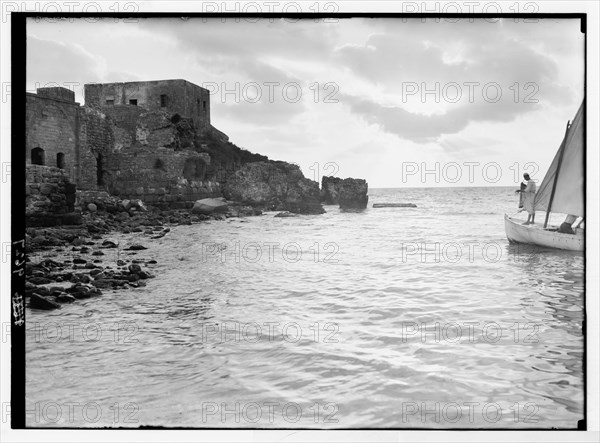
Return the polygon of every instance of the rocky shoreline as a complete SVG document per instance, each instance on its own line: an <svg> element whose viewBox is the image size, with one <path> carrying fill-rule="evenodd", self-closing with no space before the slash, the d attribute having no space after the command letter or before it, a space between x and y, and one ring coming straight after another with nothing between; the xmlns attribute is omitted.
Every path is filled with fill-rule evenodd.
<svg viewBox="0 0 600 443"><path fill-rule="evenodd" d="M25 297L28 308L44 310L60 309L61 305L102 295L107 290L145 287L147 280L154 277L153 267L158 263L155 259L137 258L138 252L148 248L142 244L167 236L172 226L189 225L215 220L224 220L228 218L260 215L261 211L245 206L229 202L225 211L208 215L191 213L185 210L161 210L151 207L141 212L138 206L126 200L118 202L120 211L111 206L111 212L97 209L100 204L88 203L81 215L81 224L50 227L26 227ZM121 246L117 240L109 238L111 233L141 233L143 241Z"/></svg>
<svg viewBox="0 0 600 443"><path fill-rule="evenodd" d="M38 198L29 197L25 243L26 259L25 268L26 284L25 289L26 307L44 310L59 309L63 304L102 295L102 291L109 290L144 287L148 279L154 277L153 270L156 260L136 257L139 252L148 248L140 243L123 245L108 236L112 233L141 234L142 244L168 235L171 226L188 225L214 220L261 215L263 210L282 211L276 217L291 217L301 214L322 214L321 200L330 203L328 198L322 199L318 184L304 177L298 166L280 162L258 162L245 165L230 177L224 193L228 200L223 197L198 200L186 209L166 209L144 204L140 199L121 199L104 191L75 191L65 197L58 183L45 186L50 190L41 189ZM364 210L367 202L367 183L360 179L340 179L323 177L323 190L332 193L341 210ZM58 205L58 215L48 211L47 205ZM37 168L35 172L43 175L46 170Z"/></svg>

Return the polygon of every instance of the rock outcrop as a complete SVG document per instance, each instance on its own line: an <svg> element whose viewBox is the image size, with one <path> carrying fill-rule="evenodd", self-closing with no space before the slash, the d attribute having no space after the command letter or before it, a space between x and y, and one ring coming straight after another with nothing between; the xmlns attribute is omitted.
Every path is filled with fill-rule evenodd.
<svg viewBox="0 0 600 443"><path fill-rule="evenodd" d="M363 179L358 179L349 178L342 180L339 190L339 206L341 210L351 211L356 210L363 210L366 208L368 201L368 183Z"/></svg>
<svg viewBox="0 0 600 443"><path fill-rule="evenodd" d="M339 204L339 189L342 179L338 177L328 176L323 176L321 184L321 192L320 196L322 204L330 205Z"/></svg>
<svg viewBox="0 0 600 443"><path fill-rule="evenodd" d="M302 214L320 214L324 212L320 202L320 192L318 183L303 176L302 172L298 166L284 162L270 161L272 162L252 162L246 164L229 176L222 192L227 199L241 202L263 210L287 211Z"/></svg>
<svg viewBox="0 0 600 443"><path fill-rule="evenodd" d="M366 208L368 201L368 183L363 179L358 179L350 178L342 179L338 177L328 176L323 176L320 195L321 201L325 204L339 204L340 209L345 210L362 210Z"/></svg>

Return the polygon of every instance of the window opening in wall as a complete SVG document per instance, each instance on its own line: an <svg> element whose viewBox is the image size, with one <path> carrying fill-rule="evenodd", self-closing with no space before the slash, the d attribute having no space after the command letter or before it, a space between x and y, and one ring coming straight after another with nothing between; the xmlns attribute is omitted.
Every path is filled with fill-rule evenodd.
<svg viewBox="0 0 600 443"><path fill-rule="evenodd" d="M106 105L110 105L110 106L114 105L114 100L112 99L107 99L106 101Z"/></svg>
<svg viewBox="0 0 600 443"><path fill-rule="evenodd" d="M203 101L203 110L206 110L207 105L206 107L206 101Z"/></svg>
<svg viewBox="0 0 600 443"><path fill-rule="evenodd" d="M160 106L163 107L167 107L167 95L163 95L165 94L161 95L160 96Z"/></svg>
<svg viewBox="0 0 600 443"><path fill-rule="evenodd" d="M65 167L65 157L64 153L57 153L56 160L56 166L61 169L64 169Z"/></svg>
<svg viewBox="0 0 600 443"><path fill-rule="evenodd" d="M134 105L137 106L137 99L130 99L129 102L130 105Z"/></svg>
<svg viewBox="0 0 600 443"><path fill-rule="evenodd" d="M39 147L37 147L31 150L31 160L32 164L37 165L44 165L45 163L45 153L43 149Z"/></svg>

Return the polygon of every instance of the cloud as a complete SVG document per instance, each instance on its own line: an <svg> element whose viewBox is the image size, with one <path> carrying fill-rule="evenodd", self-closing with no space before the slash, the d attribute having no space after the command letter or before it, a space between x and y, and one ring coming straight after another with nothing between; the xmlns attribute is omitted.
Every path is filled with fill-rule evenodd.
<svg viewBox="0 0 600 443"><path fill-rule="evenodd" d="M120 71L118 72L111 72L107 73L104 77L104 81L109 82L121 82L142 81L146 80L131 72L124 72Z"/></svg>
<svg viewBox="0 0 600 443"><path fill-rule="evenodd" d="M476 20L470 23L467 19L457 23L433 22L422 23L418 20L409 20L405 23L401 20L384 20L371 22L371 26L380 25L363 45L346 45L336 50L335 59L361 77L390 94L407 98L403 93L409 84L417 84L421 90L433 88L437 82L443 87L451 83L462 85L468 82L482 86L495 83L501 86L503 93L517 95L510 88L521 89L521 95L525 84L537 85L538 97L548 103L563 102L572 94L565 93L565 86L558 85L560 55L564 52L564 43L558 46L557 52L537 33L557 39L548 29L553 27L554 23L522 23L518 26L510 21L501 21L490 23L484 20ZM576 34L577 22L570 22L571 46L583 48L583 39L573 39L572 34ZM575 69L583 69L583 59L580 53ZM565 24L561 23L560 29L565 29Z"/></svg>
<svg viewBox="0 0 600 443"><path fill-rule="evenodd" d="M557 38L549 29L568 31L571 48L582 46L583 40L577 34L577 21L556 23L550 22L517 24L508 20L499 20L494 23L482 20L452 22L411 20L380 20L366 21L373 31L362 45L352 44L341 46L335 51L334 59L351 70L354 75L368 82L371 87L342 95L342 102L367 122L401 138L422 144L440 141L444 134L457 134L470 125L482 122L513 122L521 116L557 106L571 105L581 100L583 93L579 83L564 83L564 67L559 62L565 55L565 44L559 45L556 54L549 42ZM565 67L572 72L583 72L583 57L576 58L572 65Z"/></svg>
<svg viewBox="0 0 600 443"><path fill-rule="evenodd" d="M230 103L216 108L219 114L219 118L239 120L247 124L254 124L266 127L286 125L291 124L294 117L301 114L306 110L305 105L301 102L293 103L280 100L270 103L264 97L259 101L255 103L242 100L237 103Z"/></svg>
<svg viewBox="0 0 600 443"><path fill-rule="evenodd" d="M520 159L526 149L536 159L551 155L546 147L562 130L564 120L571 118L583 96L584 40L576 20L542 20L531 22L508 20L449 20L381 18L344 19L334 23L264 19L254 23L244 19L222 18L180 20L176 18L139 19L137 23L116 22L109 18L94 24L80 20L28 24L28 87L35 82L96 82L183 78L201 86L209 82L220 89L211 96L211 121L241 146L274 157L297 162L307 168L317 162L339 162L343 175L357 174L367 165L372 164L370 182L392 184L394 179L381 176L387 169L377 169L393 160L438 161L438 157L464 161L486 154ZM295 103L283 96L283 85L295 83L302 87L302 99ZM445 93L452 93L451 82L462 88L460 98L455 102ZM484 89L486 84L498 84L503 95L495 102L494 88ZM327 103L324 99L333 93L324 83L334 84L333 96L340 104ZM255 103L252 82L260 86L261 98ZM415 94L407 94L406 86L418 86ZM239 86L239 94L223 94L223 90L234 90ZM270 98L268 82L277 84ZM437 87L438 94L422 94ZM472 92L467 82L476 83Z"/></svg>
<svg viewBox="0 0 600 443"><path fill-rule="evenodd" d="M216 55L226 58L231 56L240 59L263 59L271 56L297 58L321 58L328 55L335 40L336 28L323 23L317 23L309 19L294 22L286 19L251 19L193 18L188 20L175 19L141 20L140 26L154 33L158 32L170 36L185 50L192 50L200 57Z"/></svg>
<svg viewBox="0 0 600 443"><path fill-rule="evenodd" d="M532 103L527 106L507 100L500 101L495 103L482 101L475 103L457 107L445 113L428 115L409 112L400 106L385 106L368 99L354 96L342 95L341 102L349 107L355 113L369 123L378 125L381 129L398 137L420 143L427 143L438 141L439 137L445 134L455 134L466 128L470 123L479 122L508 122L514 120L521 114L532 112L540 108L540 105Z"/></svg>
<svg viewBox="0 0 600 443"><path fill-rule="evenodd" d="M52 86L61 86L73 89L78 93L82 92L84 83L100 82L98 61L88 53L77 46L72 44L65 44L38 38L29 34L27 41L27 89L33 92L37 87Z"/></svg>
<svg viewBox="0 0 600 443"><path fill-rule="evenodd" d="M230 118L248 123L264 126L274 126L289 123L295 116L307 111L303 98L306 94L306 89L300 79L268 64L250 60L241 61L234 59L224 62L227 71L238 73L236 78L226 77L220 82L213 82L204 86L213 91L211 98L211 105L222 118Z"/></svg>

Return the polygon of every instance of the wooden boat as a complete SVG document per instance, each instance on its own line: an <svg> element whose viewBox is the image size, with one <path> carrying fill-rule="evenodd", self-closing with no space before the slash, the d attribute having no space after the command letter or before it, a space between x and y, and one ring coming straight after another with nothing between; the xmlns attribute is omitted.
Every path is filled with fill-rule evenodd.
<svg viewBox="0 0 600 443"><path fill-rule="evenodd" d="M545 228L541 225L522 225L523 220L517 220L505 214L505 231L510 242L519 243L533 244L545 247L552 248L576 251L583 251L585 243L584 229L580 228L575 228L575 234L571 234L558 232L558 226L549 226Z"/></svg>
<svg viewBox="0 0 600 443"><path fill-rule="evenodd" d="M532 244L550 248L578 251L583 251L585 246L585 234L584 229L580 227L584 219L585 213L584 190L584 154L585 150L584 127L584 103L582 103L572 123L567 125L567 130L558 151L535 196L534 205L535 211L546 211L545 224L522 224L522 220L517 220L505 214L505 231L509 242ZM561 232L557 226L548 226L550 213L569 214L579 221L572 226L573 233Z"/></svg>

